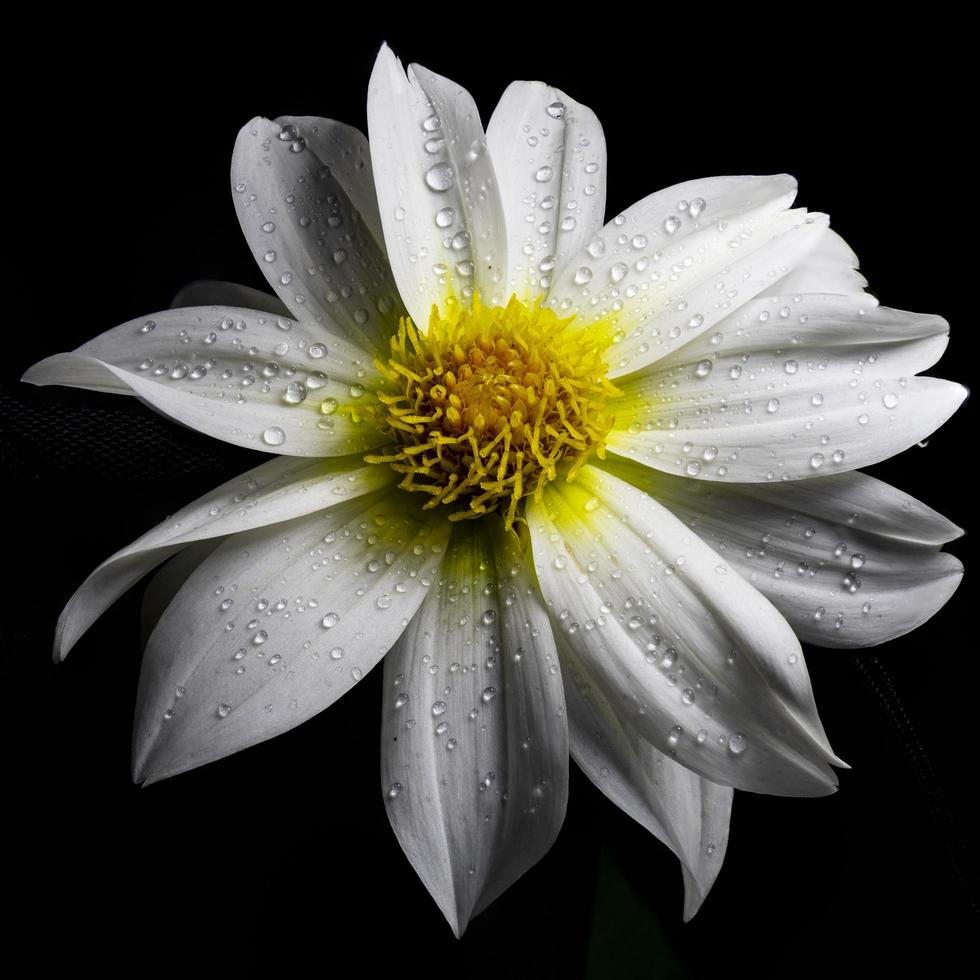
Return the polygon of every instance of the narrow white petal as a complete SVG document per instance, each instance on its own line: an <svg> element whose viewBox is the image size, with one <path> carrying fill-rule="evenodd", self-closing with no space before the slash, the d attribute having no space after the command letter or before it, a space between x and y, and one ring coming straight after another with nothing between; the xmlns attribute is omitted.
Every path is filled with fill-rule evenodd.
<svg viewBox="0 0 980 980"><path fill-rule="evenodd" d="M686 922L696 913L721 869L727 847L733 790L707 780L683 766L645 741L628 722L618 716L612 704L590 677L585 664L575 656L573 648L559 635L562 672L565 684L571 755L590 779L606 796L671 849L681 862L685 888L684 917Z"/></svg>
<svg viewBox="0 0 980 980"><path fill-rule="evenodd" d="M657 501L624 481L586 465L572 483L549 483L541 500L528 503L528 518L538 576L555 625L616 709L651 745L712 781L757 792L806 796L832 793L837 781L828 764L836 762L819 720L799 642L784 619L764 597Z"/></svg>
<svg viewBox="0 0 980 980"><path fill-rule="evenodd" d="M515 540L509 540L496 520L457 526L439 581L386 661L382 745L382 782L389 818L401 846L458 937L472 918L542 857L554 841L564 817L567 792L568 743L561 676L549 620Z"/></svg>
<svg viewBox="0 0 980 980"><path fill-rule="evenodd" d="M406 510L400 496L385 491L280 525L243 532L226 540L195 570L160 619L147 644L139 686L133 756L134 780L153 782L231 754L294 727L329 706L374 667L414 615L441 560L448 537L446 522Z"/></svg>
<svg viewBox="0 0 980 980"><path fill-rule="evenodd" d="M759 298L648 370L619 383L624 395L616 410L616 428L607 441L610 449L653 467L702 479L753 482L797 479L841 472L883 460L913 445L940 426L954 412L967 392L961 386L938 379L912 376L936 363L946 346L948 325L942 318L877 307L871 297L806 295Z"/></svg>
<svg viewBox="0 0 980 980"><path fill-rule="evenodd" d="M861 294L867 285L867 280L858 270L859 262L858 257L842 237L832 229L826 228L816 241L811 250L801 257L796 266L763 292L759 296L793 295L803 293L841 294L852 295ZM864 301L872 303L877 302L867 294Z"/></svg>
<svg viewBox="0 0 980 980"><path fill-rule="evenodd" d="M249 247L272 288L297 319L309 325L321 324L331 334L339 334L373 352L386 352L388 339L396 330L401 309L387 260L369 224L365 223L338 172L316 153L320 144L319 121L297 118L283 125L257 117L243 127L235 144L231 170L234 204Z"/></svg>
<svg viewBox="0 0 980 980"><path fill-rule="evenodd" d="M426 330L432 305L444 306L452 291L458 299L478 290L484 305L499 305L506 300L507 239L499 193L479 114L471 96L460 86L417 65L410 65L407 75L388 46L381 47L369 85L368 116L371 154L388 256L402 298L415 324Z"/></svg>
<svg viewBox="0 0 980 980"><path fill-rule="evenodd" d="M609 355L610 375L616 377L637 371L699 335L791 271L814 247L827 227L827 216L786 210L796 194L795 180L783 175L774 177L721 177L684 183L649 196L609 222L556 278L547 302L560 313L574 314L583 326L602 320L612 330L615 343Z"/></svg>
<svg viewBox="0 0 980 980"><path fill-rule="evenodd" d="M937 549L963 531L916 499L857 471L810 481L767 486L697 482L660 473L631 462L606 462L607 469L652 495L689 526L777 607L802 641L829 647L863 647L879 644L913 630L939 611L958 586L964 570L958 559Z"/></svg>
<svg viewBox="0 0 980 980"><path fill-rule="evenodd" d="M96 568L70 599L58 621L54 650L55 660L61 660L96 619L147 572L190 543L236 533L313 513L384 487L392 482L392 475L386 466L364 465L358 457L311 461L279 456L209 492L107 559Z"/></svg>
<svg viewBox="0 0 980 980"><path fill-rule="evenodd" d="M283 303L274 295L246 286L230 282L210 280L196 280L184 286L178 291L170 305L172 309L207 306L229 307L259 311L278 317L291 318L289 311Z"/></svg>
<svg viewBox="0 0 980 980"><path fill-rule="evenodd" d="M222 307L199 307L164 311L117 326L70 353L53 355L30 368L22 380L39 385L57 384L107 391L117 390L113 385L140 396L155 408L194 429L236 445L292 456L336 456L365 451L384 441L372 425L356 420L358 406L369 397L365 390L380 382L369 354L339 337L329 337L316 327L255 311Z"/></svg>
<svg viewBox="0 0 980 980"><path fill-rule="evenodd" d="M603 224L606 193L606 145L601 126L594 112L548 84L532 81L515 81L504 92L487 126L487 140L499 186L507 228L508 290L527 302L546 292L554 274L590 242Z"/></svg>
<svg viewBox="0 0 980 980"><path fill-rule="evenodd" d="M378 247L384 250L384 241L367 138L357 129L344 123L320 117L306 116L283 116L275 120L280 127L294 125L308 146L339 182L361 220L369 229Z"/></svg>

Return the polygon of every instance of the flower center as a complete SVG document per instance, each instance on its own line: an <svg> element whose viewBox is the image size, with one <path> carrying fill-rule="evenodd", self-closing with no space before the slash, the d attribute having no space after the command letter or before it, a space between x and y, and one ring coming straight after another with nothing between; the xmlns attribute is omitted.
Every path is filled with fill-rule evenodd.
<svg viewBox="0 0 980 980"><path fill-rule="evenodd" d="M376 365L390 384L378 394L380 422L392 441L383 453L364 457L371 463L387 463L404 476L400 488L431 495L423 507L454 506L449 520L462 520L500 511L507 528L513 524L521 498L538 491L561 471L571 481L592 450L603 456L603 441L613 422L606 402L620 393L605 377L604 351L610 338L602 326L570 330L571 319L559 319L553 311L511 299L506 307L483 308L475 296L472 308L443 316L433 307L427 334L421 334L410 319L403 318L391 342L391 358Z"/></svg>

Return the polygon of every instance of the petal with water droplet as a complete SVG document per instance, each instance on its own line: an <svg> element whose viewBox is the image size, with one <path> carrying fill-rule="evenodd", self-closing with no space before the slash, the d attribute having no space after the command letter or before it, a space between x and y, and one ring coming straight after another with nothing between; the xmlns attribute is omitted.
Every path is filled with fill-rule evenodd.
<svg viewBox="0 0 980 980"><path fill-rule="evenodd" d="M545 293L555 274L592 239L603 223L606 193L606 150L604 134L595 113L554 87L535 81L515 81L507 88L494 111L487 128L488 145L499 183L507 229L508 289L527 302Z"/></svg>
<svg viewBox="0 0 980 980"><path fill-rule="evenodd" d="M385 439L364 416L351 396L351 387L380 384L369 353L339 337L326 338L317 327L255 311L224 307L194 307L159 312L115 327L70 353L55 354L29 368L22 380L39 385L58 384L104 391L134 393L161 412L194 429L236 445L293 456L340 456L373 448ZM292 382L301 383L308 394L298 403L289 399L287 390ZM322 410L325 402L332 406L328 416Z"/></svg>
<svg viewBox="0 0 980 980"><path fill-rule="evenodd" d="M946 348L948 325L942 318L878 307L870 297L805 295L757 298L701 336L643 372L621 383L624 399L617 405L615 429L607 441L610 449L652 467L708 480L762 482L807 478L843 472L883 460L913 445L944 423L964 399L967 390L945 380L913 376L936 362Z"/></svg>
<svg viewBox="0 0 980 980"><path fill-rule="evenodd" d="M836 762L819 719L798 640L774 606L658 502L626 482L586 464L572 483L547 483L541 501L531 499L527 511L537 574L556 630L561 632L620 716L656 748L714 782L754 791L782 795L815 796L833 792L837 781L829 765ZM599 508L585 509L592 497L601 500ZM701 743L695 735L703 728L709 737Z"/></svg>
<svg viewBox="0 0 980 980"><path fill-rule="evenodd" d="M243 127L236 142L231 168L232 196L245 238L270 285L296 318L309 325L320 325L332 335L339 335L376 354L384 354L402 311L387 259L369 224L365 224L341 177L350 172L320 158L317 149L343 136L347 128L323 135L316 117L288 117L291 121L284 124L257 117ZM292 139L280 138L288 132ZM357 145L352 152L364 150Z"/></svg>
<svg viewBox="0 0 980 980"><path fill-rule="evenodd" d="M502 305L506 301L507 239L498 187L479 114L471 96L461 86L418 65L410 65L407 74L386 44L379 52L368 88L368 116L371 154L387 251L401 296L414 322L425 331L432 304L444 306L451 291L465 300L476 289L485 305Z"/></svg>
<svg viewBox="0 0 980 980"><path fill-rule="evenodd" d="M564 817L567 791L568 744L561 676L550 625L516 541L495 521L457 524L440 580L386 661L382 742L382 785L389 818L404 851L456 933L544 855L554 841Z"/></svg>
<svg viewBox="0 0 980 980"><path fill-rule="evenodd" d="M279 456L223 484L182 509L126 547L114 554L93 571L69 600L58 621L54 649L55 660L62 660L93 622L146 573L193 542L229 535L313 513L390 485L393 476L387 468L363 464L359 457L312 461Z"/></svg>
<svg viewBox="0 0 980 980"><path fill-rule="evenodd" d="M706 543L725 554L725 561L764 594L784 616L802 641L821 646L844 648L872 646L902 635L924 623L942 607L961 582L963 567L957 558L938 549L964 532L921 502L887 484L857 472L774 486L723 484L672 477L633 463L608 460L603 467L652 495L699 534Z"/></svg>
<svg viewBox="0 0 980 980"><path fill-rule="evenodd" d="M409 509L388 490L283 524L232 535L198 566L161 616L146 646L138 694L133 757L134 780L153 782L210 762L284 732L328 707L371 670L400 635L418 607L441 562L449 534L446 522ZM378 574L360 577L353 574L379 555L385 560ZM382 596L390 600L379 613Z"/></svg>
<svg viewBox="0 0 980 980"><path fill-rule="evenodd" d="M374 181L369 145L366 137L354 127L338 121L315 116L281 116L274 121L281 127L294 126L309 148L330 171L343 189L363 224L367 226L378 248L384 251L384 240Z"/></svg>
<svg viewBox="0 0 980 980"><path fill-rule="evenodd" d="M721 177L691 181L651 194L606 224L580 254L572 258L553 285L548 301L559 313L574 314L583 326L600 320L612 326L616 340L607 357L612 378L636 372L690 340L780 279L811 253L827 227L827 216L788 209L796 194L796 181L786 174L772 177Z"/></svg>
<svg viewBox="0 0 980 980"><path fill-rule="evenodd" d="M560 632L558 638L566 694L571 755L590 780L610 799L674 852L681 863L684 882L684 918L686 922L697 912L721 869L727 847L733 789L710 782L647 743L613 706L597 684L592 681L584 661L579 658Z"/></svg>

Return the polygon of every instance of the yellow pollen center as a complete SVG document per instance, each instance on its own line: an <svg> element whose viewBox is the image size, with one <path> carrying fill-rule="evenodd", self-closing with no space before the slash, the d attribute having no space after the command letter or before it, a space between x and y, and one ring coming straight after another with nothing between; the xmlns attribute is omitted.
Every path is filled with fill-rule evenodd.
<svg viewBox="0 0 980 980"><path fill-rule="evenodd" d="M470 309L458 309L446 318L433 306L427 334L421 334L410 319L403 318L391 343L390 360L375 363L390 385L378 393L380 424L392 441L383 453L366 456L367 462L386 463L402 474L401 488L430 495L423 507L453 506L449 520L463 520L499 511L508 529L514 523L522 497L537 492L561 471L571 481L593 450L603 457L603 442L613 422L606 403L620 392L606 380L603 353L610 340L604 328L571 329L572 318L559 319L552 310L525 304L512 297L506 307L482 307L477 296Z"/></svg>

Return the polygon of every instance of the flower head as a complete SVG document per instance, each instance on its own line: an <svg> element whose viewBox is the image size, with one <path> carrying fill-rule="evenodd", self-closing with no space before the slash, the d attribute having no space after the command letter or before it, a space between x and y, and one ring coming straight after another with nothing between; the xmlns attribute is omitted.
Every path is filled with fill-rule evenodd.
<svg viewBox="0 0 980 980"><path fill-rule="evenodd" d="M227 755L289 729L332 704L384 658L382 795L402 847L456 932L548 850L564 818L570 754L602 791L674 851L684 868L687 916L694 914L718 873L727 842L732 789L809 797L834 791L836 759L817 714L799 639L827 646L868 646L909 631L937 611L959 583L960 563L938 549L959 530L919 502L855 470L912 446L944 421L964 397L962 387L916 374L936 362L947 342L943 319L881 308L864 290L855 257L822 216L791 208L796 184L788 177L724 177L689 182L651 195L604 225L605 150L601 127L591 111L544 83L514 82L484 129L466 90L381 49L368 101L371 144L348 126L319 118L254 119L241 130L232 162L233 197L249 244L277 297L216 283L192 288L192 301L129 323L32 367L25 379L137 395L174 419L234 444L268 449L276 457L198 500L99 566L68 603L57 628L59 658L127 587L168 558L158 590L169 599L147 643L137 706L133 777L150 783Z"/></svg>

